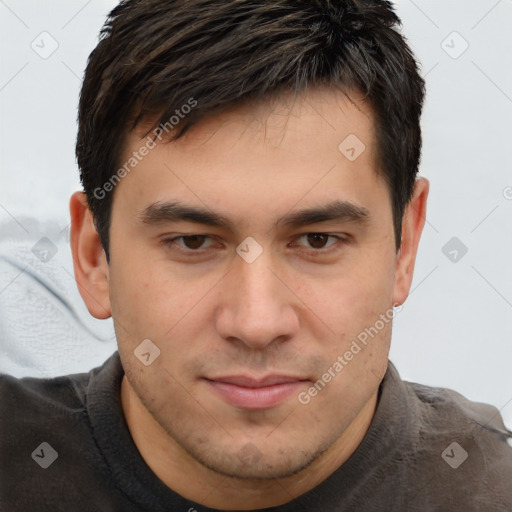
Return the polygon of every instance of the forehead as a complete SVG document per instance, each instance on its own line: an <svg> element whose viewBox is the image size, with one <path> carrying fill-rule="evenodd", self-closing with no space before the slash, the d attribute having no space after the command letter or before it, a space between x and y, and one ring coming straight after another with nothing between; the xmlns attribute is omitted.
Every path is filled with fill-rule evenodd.
<svg viewBox="0 0 512 512"><path fill-rule="evenodd" d="M299 95L286 94L254 104L241 105L204 118L177 140L157 140L154 148L147 152L116 188L114 196L124 196L127 203L141 211L152 203L183 198L189 204L213 206L223 205L226 212L242 206L262 215L265 210L275 210L279 204L289 208L300 201L304 207L308 200L315 203L342 199L361 204L362 198L372 187L388 196L387 187L377 171L377 164L373 118L370 107L356 91L346 95L337 90L316 89ZM154 135L144 136L153 123L149 120L127 135L121 164L126 163Z"/></svg>
<svg viewBox="0 0 512 512"><path fill-rule="evenodd" d="M200 121L179 139L180 145L191 144L205 144L210 137L215 135L219 138L234 133L241 128L246 132L258 135L268 143L283 144L286 130L296 136L301 132L305 138L315 135L318 143L320 138L330 145L334 132L337 137L350 130L361 138L372 139L365 141L369 152L373 152L374 119L372 109L362 93L356 90L344 92L338 89L321 86L295 94L291 92L276 93L257 100L250 100L232 105L212 114L204 114ZM125 139L125 151L138 145L147 133L155 135L157 123L156 117L146 117L140 122L135 129L128 133ZM180 127L181 119L187 120L187 113L194 111L187 104L176 108L176 114L168 120L167 128L159 130L161 140L172 141L172 136ZM328 128L332 132L315 133L315 129L324 130ZM200 111L200 100L195 100ZM164 127L164 122L158 126Z"/></svg>

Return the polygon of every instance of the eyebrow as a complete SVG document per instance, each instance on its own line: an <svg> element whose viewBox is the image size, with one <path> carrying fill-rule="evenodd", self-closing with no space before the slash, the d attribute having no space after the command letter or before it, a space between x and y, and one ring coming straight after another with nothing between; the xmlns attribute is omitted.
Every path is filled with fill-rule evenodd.
<svg viewBox="0 0 512 512"><path fill-rule="evenodd" d="M182 222L188 222L233 230L233 223L224 216L210 210L177 202L166 201L152 203L139 214L139 220L145 224L154 225L165 223ZM370 214L368 209L348 201L337 200L326 204L288 213L276 221L275 227L281 226L294 229L312 224L331 221L346 222L365 222L369 220Z"/></svg>

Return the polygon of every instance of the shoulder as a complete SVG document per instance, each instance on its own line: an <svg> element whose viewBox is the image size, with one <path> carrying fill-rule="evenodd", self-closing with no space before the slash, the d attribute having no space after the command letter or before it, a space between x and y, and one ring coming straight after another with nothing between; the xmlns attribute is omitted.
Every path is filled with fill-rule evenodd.
<svg viewBox="0 0 512 512"><path fill-rule="evenodd" d="M11 464L18 459L19 451L30 454L40 442L58 438L61 442L70 441L82 430L86 420L86 392L88 380L88 374L79 374L50 378L17 378L3 373L0 377L0 406L2 413L0 417L0 459L9 460Z"/></svg>
<svg viewBox="0 0 512 512"><path fill-rule="evenodd" d="M496 439L502 441L512 438L512 433L505 425L499 410L495 406L485 403L472 401L456 391L445 388L428 386L404 381L405 387L409 395L418 404L422 422L427 426L449 430L453 429L460 430L462 426L465 430L475 433L479 432L490 439Z"/></svg>
<svg viewBox="0 0 512 512"><path fill-rule="evenodd" d="M83 410L85 406L85 394L89 375L84 373L48 378L36 378L30 377L18 378L5 374L0 374L0 403L3 411L9 411L9 415L4 416L5 420L11 420L17 417L17 411L26 416L39 411L56 412L60 410L69 412Z"/></svg>
<svg viewBox="0 0 512 512"><path fill-rule="evenodd" d="M102 389L98 389L98 379L111 377L120 368L115 357L111 357L103 365L87 372L50 378L17 378L4 374L0 374L0 509L3 504L2 499L8 504L18 503L16 510L37 510L36 501L41 500L53 503L57 497L63 504L80 496L89 496L101 489L105 496L113 493L108 477L109 471L97 446L90 415L90 409L95 400L103 410L114 407L112 401L101 397Z"/></svg>
<svg viewBox="0 0 512 512"><path fill-rule="evenodd" d="M0 373L0 400L1 408L12 413L11 417L2 416L9 423L16 417L18 412L24 418L43 412L45 417L62 414L67 415L79 414L86 411L88 398L91 388L91 383L100 376L110 376L122 372L117 351L116 351L98 367L93 368L89 371L48 378L23 377L19 378L6 374Z"/></svg>
<svg viewBox="0 0 512 512"><path fill-rule="evenodd" d="M404 382L409 401L414 405L410 408L415 415L416 434L412 443L412 451L420 462L417 467L420 472L422 468L430 472L426 486L431 492L435 489L442 489L445 495L449 492L455 503L464 503L468 498L476 510L499 510L512 509L512 433L505 425L498 409L491 405L472 401L455 391L445 388L431 387L415 383Z"/></svg>

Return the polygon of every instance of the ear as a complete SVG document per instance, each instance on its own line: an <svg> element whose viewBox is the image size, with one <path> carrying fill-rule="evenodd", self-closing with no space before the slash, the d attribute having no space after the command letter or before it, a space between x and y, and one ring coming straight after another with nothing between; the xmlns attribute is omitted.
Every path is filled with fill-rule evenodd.
<svg viewBox="0 0 512 512"><path fill-rule="evenodd" d="M401 246L397 254L395 274L395 284L393 302L394 306L403 304L408 296L413 277L413 274L417 251L426 216L426 206L429 189L429 182L424 178L420 178L416 181L412 199L408 204L404 213L402 224L402 235Z"/></svg>
<svg viewBox="0 0 512 512"><path fill-rule="evenodd" d="M111 317L111 311L109 293L109 269L105 253L101 244L99 236L95 227L92 214L88 206L85 194L81 192L75 192L70 198L71 227L70 238L75 277L79 291L91 315L99 319L105 319Z"/></svg>

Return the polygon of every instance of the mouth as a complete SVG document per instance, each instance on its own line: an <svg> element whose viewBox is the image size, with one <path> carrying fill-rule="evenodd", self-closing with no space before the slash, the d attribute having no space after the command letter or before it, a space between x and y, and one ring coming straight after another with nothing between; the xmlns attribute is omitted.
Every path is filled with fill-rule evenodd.
<svg viewBox="0 0 512 512"><path fill-rule="evenodd" d="M309 380L298 377L279 375L271 375L259 379L241 375L239 376L227 376L203 379L212 390L225 401L231 405L238 408L250 410L255 410L268 409L279 405L292 396L297 395L300 390Z"/></svg>

